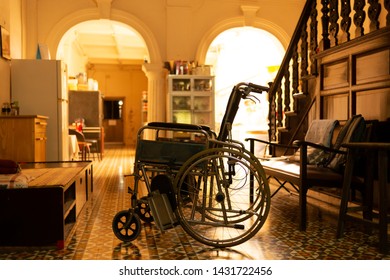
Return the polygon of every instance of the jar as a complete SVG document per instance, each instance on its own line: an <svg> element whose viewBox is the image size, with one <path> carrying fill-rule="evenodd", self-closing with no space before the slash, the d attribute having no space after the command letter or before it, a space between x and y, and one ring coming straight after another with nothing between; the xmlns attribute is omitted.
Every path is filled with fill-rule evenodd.
<svg viewBox="0 0 390 280"><path fill-rule="evenodd" d="M1 114L4 115L10 115L11 111L11 108L10 103L6 102L4 103L3 104Z"/></svg>

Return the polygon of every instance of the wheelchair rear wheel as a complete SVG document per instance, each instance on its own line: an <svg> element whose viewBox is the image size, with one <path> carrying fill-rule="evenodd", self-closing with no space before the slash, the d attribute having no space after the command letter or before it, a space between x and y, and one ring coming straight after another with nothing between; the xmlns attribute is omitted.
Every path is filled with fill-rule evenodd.
<svg viewBox="0 0 390 280"><path fill-rule="evenodd" d="M236 149L222 148L213 148L199 153L188 160L180 169L175 179L175 185L177 189L177 207L176 212L185 231L195 239L204 244L216 247L230 247L243 243L255 235L264 224L270 210L270 192L268 182L260 162L249 152Z"/></svg>

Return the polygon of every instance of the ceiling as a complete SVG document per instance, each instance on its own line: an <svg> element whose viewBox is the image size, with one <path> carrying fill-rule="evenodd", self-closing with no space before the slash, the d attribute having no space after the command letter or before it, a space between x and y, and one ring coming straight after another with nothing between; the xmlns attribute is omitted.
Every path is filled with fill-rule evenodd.
<svg viewBox="0 0 390 280"><path fill-rule="evenodd" d="M143 63L144 60L148 60L148 53L145 42L139 34L128 26L120 23L108 20L94 20L81 23L75 26L67 32L65 42L69 44L74 42L80 53L87 58L88 62L92 64L104 63L113 64L134 64Z"/></svg>

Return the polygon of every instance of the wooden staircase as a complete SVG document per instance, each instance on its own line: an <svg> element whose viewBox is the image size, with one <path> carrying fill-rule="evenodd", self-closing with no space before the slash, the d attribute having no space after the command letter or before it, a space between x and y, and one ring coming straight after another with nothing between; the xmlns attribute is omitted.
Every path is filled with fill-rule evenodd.
<svg viewBox="0 0 390 280"><path fill-rule="evenodd" d="M321 86L319 76L320 71L316 57L333 48L337 48L354 40L361 40L370 33L377 32L381 29L390 29L390 0L371 0L367 1L361 0L307 0L275 79L270 85L269 96L269 139L274 142L285 144L291 144L294 139L303 139L308 127L310 111L317 102L321 102L316 94ZM270 151L276 155L280 154L286 151Z"/></svg>

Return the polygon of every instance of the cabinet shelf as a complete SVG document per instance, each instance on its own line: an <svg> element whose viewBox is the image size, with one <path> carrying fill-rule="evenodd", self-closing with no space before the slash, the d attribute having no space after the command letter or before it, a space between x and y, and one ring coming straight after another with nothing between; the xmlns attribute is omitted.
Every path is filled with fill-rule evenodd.
<svg viewBox="0 0 390 280"><path fill-rule="evenodd" d="M73 209L76 205L76 200L71 200L73 201L68 201L64 203L64 216L66 219L69 215L69 214Z"/></svg>
<svg viewBox="0 0 390 280"><path fill-rule="evenodd" d="M64 205L63 210L64 208L64 217L66 220L66 218L75 206L76 204L76 184L74 181L64 192Z"/></svg>
<svg viewBox="0 0 390 280"><path fill-rule="evenodd" d="M168 91L167 114L167 122L188 123L202 125L206 125L213 129L215 120L214 114L214 76L183 75L168 75Z"/></svg>

